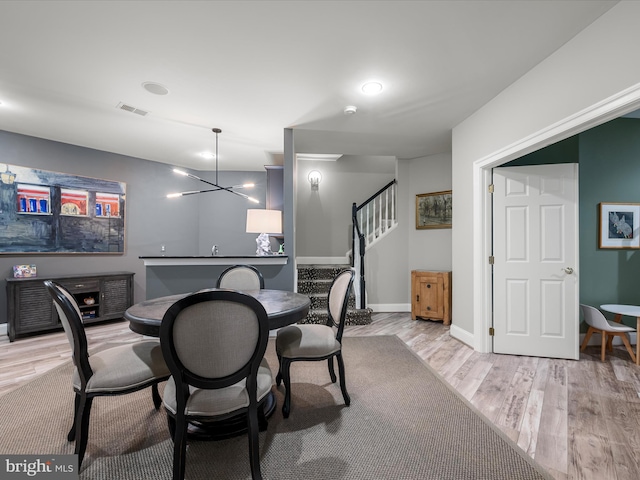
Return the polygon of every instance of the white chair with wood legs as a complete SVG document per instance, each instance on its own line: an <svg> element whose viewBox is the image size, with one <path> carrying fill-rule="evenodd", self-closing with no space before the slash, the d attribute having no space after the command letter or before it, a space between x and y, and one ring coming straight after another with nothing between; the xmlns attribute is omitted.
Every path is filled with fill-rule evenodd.
<svg viewBox="0 0 640 480"><path fill-rule="evenodd" d="M635 364L636 358L628 338L628 334L637 330L624 324L614 322L607 320L600 310L591 306L581 304L581 309L584 316L585 320L589 327L580 349L582 352L586 347L591 337L594 332L601 332L602 336L601 356L601 360L605 362L605 356L607 347L612 350L611 342L614 336L619 336Z"/></svg>

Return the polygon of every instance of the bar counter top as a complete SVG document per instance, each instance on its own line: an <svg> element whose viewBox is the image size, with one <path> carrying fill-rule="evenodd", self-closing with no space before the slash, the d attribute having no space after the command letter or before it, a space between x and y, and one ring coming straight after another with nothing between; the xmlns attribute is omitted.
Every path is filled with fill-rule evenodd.
<svg viewBox="0 0 640 480"><path fill-rule="evenodd" d="M139 258L143 261L145 266L178 266L201 265L239 265L243 264L256 265L285 265L288 261L288 256L284 255L256 256L258 255L237 256L225 255L211 255L207 256L140 256Z"/></svg>

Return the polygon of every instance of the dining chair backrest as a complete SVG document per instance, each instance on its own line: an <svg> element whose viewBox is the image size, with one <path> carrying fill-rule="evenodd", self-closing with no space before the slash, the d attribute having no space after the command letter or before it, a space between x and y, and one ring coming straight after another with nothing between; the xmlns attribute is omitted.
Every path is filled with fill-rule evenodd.
<svg viewBox="0 0 640 480"><path fill-rule="evenodd" d="M171 374L164 392L164 404L171 423L175 426L173 436L174 451L173 480L183 480L185 471L188 420L193 417L202 425L213 419L240 413L246 416L252 479L261 480L259 449L259 419L258 406L271 391L272 375L267 363L261 367L268 340L269 327L267 314L262 304L252 296L233 290L221 289L195 293L177 301L164 314L160 329L160 339L162 352Z"/></svg>
<svg viewBox="0 0 640 480"><path fill-rule="evenodd" d="M591 326L599 330L609 331L613 330L609 324L607 320L600 310L592 306L581 304L580 306L586 323Z"/></svg>
<svg viewBox="0 0 640 480"><path fill-rule="evenodd" d="M180 300L170 307L163 318L160 331L160 338L164 357L177 385L185 383L201 388L216 389L232 385L256 372L266 350L269 328L268 319L265 309L259 301L252 297L237 291L220 290L195 293Z"/></svg>
<svg viewBox="0 0 640 480"><path fill-rule="evenodd" d="M224 288L243 291L264 289L264 279L260 271L252 265L234 265L222 272L217 282L217 288Z"/></svg>
<svg viewBox="0 0 640 480"><path fill-rule="evenodd" d="M346 315L348 307L349 297L354 279L355 273L352 269L345 269L338 274L333 280L328 295L328 316L327 325L337 329L337 333L336 338L340 341L342 336L346 319Z"/></svg>
<svg viewBox="0 0 640 480"><path fill-rule="evenodd" d="M86 384L93 374L89 361L88 344L80 310L76 301L72 294L64 287L50 280L45 280L44 283L47 290L52 298L60 320L71 347L73 362L77 369L82 386Z"/></svg>

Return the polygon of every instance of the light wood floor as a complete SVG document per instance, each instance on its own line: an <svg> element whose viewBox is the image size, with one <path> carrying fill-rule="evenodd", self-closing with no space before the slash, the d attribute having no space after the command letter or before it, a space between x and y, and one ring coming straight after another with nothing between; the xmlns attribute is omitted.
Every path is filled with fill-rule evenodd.
<svg viewBox="0 0 640 480"><path fill-rule="evenodd" d="M640 479L640 367L633 364L624 348L615 348L604 363L600 361L598 347L588 347L578 361L476 353L467 346L450 337L448 328L437 322L411 320L408 313L377 313L371 325L346 327L345 336L397 335L472 404L557 479L622 480ZM19 339L10 344L7 337L0 340L0 396L69 359L69 348L65 335L61 332ZM130 331L125 321L87 327L87 334L92 349L103 348L107 343L139 341L140 336Z"/></svg>

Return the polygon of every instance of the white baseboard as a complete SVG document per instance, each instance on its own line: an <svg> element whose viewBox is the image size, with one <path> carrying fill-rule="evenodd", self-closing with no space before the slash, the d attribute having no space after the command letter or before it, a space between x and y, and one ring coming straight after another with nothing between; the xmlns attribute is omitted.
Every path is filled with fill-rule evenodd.
<svg viewBox="0 0 640 480"><path fill-rule="evenodd" d="M296 257L296 265L314 264L329 265L340 264L338 265L350 264L350 259L346 256L344 257Z"/></svg>
<svg viewBox="0 0 640 480"><path fill-rule="evenodd" d="M411 312L411 304L368 304L367 307L372 309L375 312Z"/></svg>
<svg viewBox="0 0 640 480"><path fill-rule="evenodd" d="M8 329L8 324L6 323L2 324L0 324L0 335L7 335Z"/></svg>
<svg viewBox="0 0 640 480"><path fill-rule="evenodd" d="M473 348L474 344L474 335L471 333L458 327L454 323L450 327L450 336L460 341Z"/></svg>

